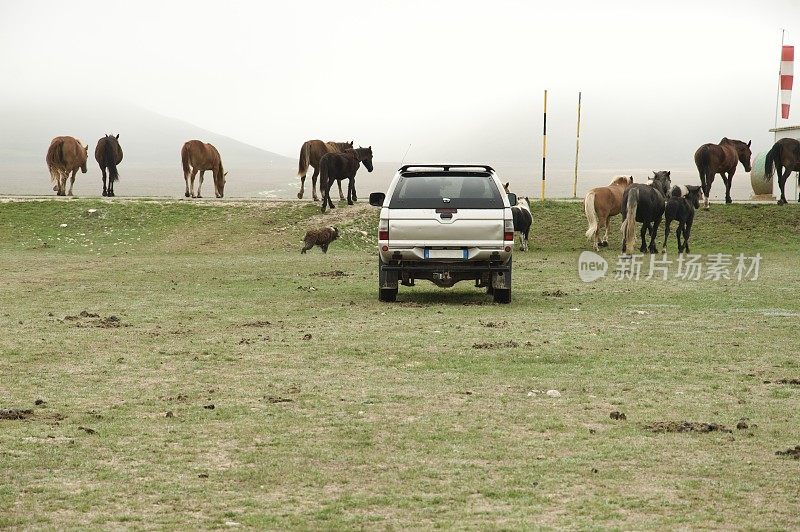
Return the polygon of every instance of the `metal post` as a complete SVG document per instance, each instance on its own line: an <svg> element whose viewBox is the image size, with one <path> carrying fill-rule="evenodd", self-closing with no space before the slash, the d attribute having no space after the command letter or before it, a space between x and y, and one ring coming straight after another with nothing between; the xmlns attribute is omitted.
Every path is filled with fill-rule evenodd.
<svg viewBox="0 0 800 532"><path fill-rule="evenodd" d="M546 154L547 144L546 140L547 130L547 91L545 88L544 93L543 120L542 158L542 169L541 192L540 200L544 201L545 197L546 166Z"/></svg>
<svg viewBox="0 0 800 532"><path fill-rule="evenodd" d="M579 151L580 137L581 115L581 97L582 93L579 91L578 97L577 116L576 144L575 159L574 177L573 188L573 198L577 198L577 187L578 171Z"/></svg>

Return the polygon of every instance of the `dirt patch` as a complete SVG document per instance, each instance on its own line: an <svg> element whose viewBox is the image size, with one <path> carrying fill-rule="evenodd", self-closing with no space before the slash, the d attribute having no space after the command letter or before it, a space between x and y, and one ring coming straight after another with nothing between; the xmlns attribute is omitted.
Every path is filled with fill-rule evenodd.
<svg viewBox="0 0 800 532"><path fill-rule="evenodd" d="M93 326L101 328L115 328L129 325L123 325L119 317L111 315L101 319L99 314L90 312L83 310L77 315L69 315L64 317L63 321L71 321L78 322L72 326L81 327ZM92 320L88 325L80 320Z"/></svg>
<svg viewBox="0 0 800 532"><path fill-rule="evenodd" d="M475 349L492 349L511 348L515 348L519 347L519 343L513 340L509 340L504 342L494 342L476 343L471 346Z"/></svg>
<svg viewBox="0 0 800 532"><path fill-rule="evenodd" d="M294 399L277 396L266 396L265 399L266 400L270 403L274 404L281 403L286 403L293 402L293 400Z"/></svg>
<svg viewBox="0 0 800 532"><path fill-rule="evenodd" d="M111 315L103 319L99 320L97 326L103 328L114 328L119 327L123 325L121 321L116 315Z"/></svg>
<svg viewBox="0 0 800 532"><path fill-rule="evenodd" d="M94 435L98 432L94 429L88 427L80 426L79 425L78 429L90 435Z"/></svg>
<svg viewBox="0 0 800 532"><path fill-rule="evenodd" d="M322 277L338 278L350 276L352 274L348 274L341 270L334 270L326 272L320 272L315 275Z"/></svg>
<svg viewBox="0 0 800 532"><path fill-rule="evenodd" d="M793 448L790 448L784 451L776 451L776 456L785 456L790 457L796 459L800 459L800 445L798 445Z"/></svg>
<svg viewBox="0 0 800 532"><path fill-rule="evenodd" d="M266 327L272 325L271 322L264 320L258 320L256 321L248 322L242 325L244 327Z"/></svg>
<svg viewBox="0 0 800 532"><path fill-rule="evenodd" d="M91 318L100 318L99 314L95 313L91 313L83 309L78 315L69 315L64 317L64 320L69 321L74 321L82 319Z"/></svg>
<svg viewBox="0 0 800 532"><path fill-rule="evenodd" d="M557 290L546 290L542 292L542 296L549 297L564 297L568 295L567 293L559 289L555 289Z"/></svg>
<svg viewBox="0 0 800 532"><path fill-rule="evenodd" d="M725 432L729 433L733 431L724 425L715 423L709 423L682 421L660 421L644 425L644 429L657 433L681 433L696 432L700 433L721 432Z"/></svg>
<svg viewBox="0 0 800 532"><path fill-rule="evenodd" d="M609 415L610 418L614 420L627 420L627 417L625 413L617 411L612 411Z"/></svg>
<svg viewBox="0 0 800 532"><path fill-rule="evenodd" d="M508 325L507 321L489 321L479 320L479 323L483 326L489 328L499 328L504 327Z"/></svg>
<svg viewBox="0 0 800 532"><path fill-rule="evenodd" d="M795 378L789 379L783 378L785 379L780 379L773 381L767 380L763 381L765 385L766 384L775 383L773 384L795 385L800 385L800 378Z"/></svg>
<svg viewBox="0 0 800 532"><path fill-rule="evenodd" d="M0 420L19 420L28 419L34 415L33 409L25 409L11 408L9 409L0 409Z"/></svg>

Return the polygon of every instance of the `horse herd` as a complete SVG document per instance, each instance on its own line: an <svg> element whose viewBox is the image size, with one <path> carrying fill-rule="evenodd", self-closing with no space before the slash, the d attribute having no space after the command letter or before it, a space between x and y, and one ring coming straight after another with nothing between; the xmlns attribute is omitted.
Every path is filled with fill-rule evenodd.
<svg viewBox="0 0 800 532"><path fill-rule="evenodd" d="M678 220L676 232L679 252L689 252L689 240L695 211L699 206L700 198L704 197L704 208L708 210L710 190L716 174L722 177L726 190L726 203L731 203L730 190L733 176L740 162L746 171L751 171L751 143L725 137L717 144L703 144L695 153L694 157L700 178L700 185L671 186L670 171L655 172L647 184L634 183L631 176L616 176L608 186L591 188L586 194L584 200L584 210L588 223L587 237L592 241L595 251L608 245L608 230L611 217L621 213L622 218L621 231L623 236L622 253L630 253L635 245L635 226L637 222L642 224L640 236L641 240L640 252L657 253L655 240L662 218L666 219L664 246L666 250L671 221ZM766 156L765 168L767 178L771 179L777 168L781 196L777 204L786 204L785 183L792 171L800 171L800 141L793 139L781 139L775 143ZM649 233L650 243L645 241Z"/></svg>
<svg viewBox="0 0 800 532"><path fill-rule="evenodd" d="M607 246L610 217L622 214L623 253L632 251L635 240L635 223L642 223L640 252L656 252L655 240L662 218L666 215L665 248L671 222L676 219L679 225L676 231L679 251L687 251L694 214L702 195L705 209L709 209L709 196L715 176L719 174L724 182L726 203L732 203L730 192L733 176L740 162L747 172L751 171L751 143L725 137L717 144L704 144L693 154L700 178L700 186L671 187L670 171L655 172L648 184L633 183L633 177L623 176L614 178L608 186L589 189L584 200L584 209L589 225L586 234L596 250ZM330 194L334 180L338 185L340 200L345 200L341 182L348 179L347 203L351 206L356 199L355 176L361 165L373 172L373 148L354 148L354 142L324 142L320 140L308 140L301 147L298 168L300 187L297 197L303 199L307 170L312 166L312 194L314 201L322 200L321 211L334 207ZM191 139L182 146L181 155L187 197L200 198L205 170L213 173L215 197L223 198L227 173L223 168L221 156L214 145ZM47 152L46 160L54 190L59 195L71 195L77 171L87 172L88 147L74 137L60 136L53 139ZM786 204L785 184L792 171L800 171L800 141L788 138L777 141L766 155L765 168L768 180L777 170L780 193L779 204ZM95 157L101 169L103 183L102 196L114 197L114 183L119 179L118 165L122 162L123 154L118 135L106 135L97 141ZM528 219L524 213L516 213L522 223ZM199 172L199 180L195 191L195 180ZM316 194L318 176L320 195ZM649 233L649 246L644 240Z"/></svg>
<svg viewBox="0 0 800 532"><path fill-rule="evenodd" d="M320 189L322 197L322 212L328 207L335 208L329 194L334 181L338 184L340 199L345 200L341 183L345 178L349 181L347 199L349 206L357 199L354 179L358 169L362 163L369 172L373 171L373 154L371 146L366 148L353 148L353 142L325 142L318 140L308 140L301 146L298 175L301 179L300 190L296 196L302 200L306 175L309 166L313 167L312 186L313 200L318 201L316 177L320 176ZM223 198L227 173L223 168L221 155L214 145L197 140L191 140L184 143L180 152L185 183L185 197L200 198L205 171L211 171L213 176L215 197ZM78 170L87 173L88 146L84 146L77 138L69 136L59 136L52 140L46 155L46 160L54 191L60 196L72 195L72 190ZM123 152L119 142L119 135L107 135L98 140L95 152L95 158L101 168L103 184L102 196L114 197L114 183L119 180L118 165L122 162ZM199 174L196 187L194 183Z"/></svg>

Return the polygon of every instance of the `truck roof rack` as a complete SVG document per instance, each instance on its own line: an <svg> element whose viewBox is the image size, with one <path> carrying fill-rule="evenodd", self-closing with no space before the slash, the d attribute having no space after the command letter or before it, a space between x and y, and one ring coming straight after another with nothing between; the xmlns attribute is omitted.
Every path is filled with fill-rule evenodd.
<svg viewBox="0 0 800 532"><path fill-rule="evenodd" d="M494 172L494 170L491 166L485 165L463 164L411 164L407 165L403 165L398 171L402 173L407 172L412 169L429 169L447 172L460 169L465 170L475 170L479 169L488 172Z"/></svg>

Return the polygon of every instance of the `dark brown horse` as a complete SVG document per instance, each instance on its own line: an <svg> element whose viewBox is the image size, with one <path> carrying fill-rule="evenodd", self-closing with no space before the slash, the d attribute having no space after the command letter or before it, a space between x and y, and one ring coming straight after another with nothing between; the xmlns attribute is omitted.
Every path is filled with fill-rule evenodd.
<svg viewBox="0 0 800 532"><path fill-rule="evenodd" d="M297 195L298 199L302 199L304 194L304 185L308 168L310 166L314 167L314 172L312 176L312 196L314 201L318 201L317 190L317 178L320 172L319 168L320 160L326 153L341 153L348 149L353 149L353 141L347 142L324 142L320 140L308 140L301 147L299 160L298 175L301 179L300 189ZM341 182L338 182L339 188L340 199L345 199L341 188Z"/></svg>
<svg viewBox="0 0 800 532"><path fill-rule="evenodd" d="M220 155L218 151L213 145L197 140L190 140L183 145L181 152L182 164L186 186L185 197L201 198L201 188L205 171L210 170L213 174L216 198L223 198L227 172L224 172ZM194 189L195 176L200 173L196 195ZM191 186L189 178L191 172Z"/></svg>
<svg viewBox="0 0 800 532"><path fill-rule="evenodd" d="M103 187L102 196L114 197L114 183L119 180L119 175L117 167L121 162L123 158L123 152L118 142L119 134L115 135L106 135L98 140L95 152L95 158L99 165L102 173ZM108 177L106 170L108 168Z"/></svg>
<svg viewBox="0 0 800 532"><path fill-rule="evenodd" d="M765 174L768 179L772 179L776 166L778 170L779 186L781 194L778 204L786 204L787 202L785 195L785 184L788 178L793 171L800 172L800 141L789 138L785 138L777 141L766 155ZM800 196L798 199L800 203Z"/></svg>
<svg viewBox="0 0 800 532"><path fill-rule="evenodd" d="M349 179L347 200L349 205L353 205L353 201L356 197L354 179L360 164L364 165L370 173L373 169L372 161L373 155L371 147L366 148L350 149L342 153L327 153L320 160L320 189L322 197L322 212L326 211L326 204L331 208L336 208L330 198L330 193L334 180L340 182L344 179Z"/></svg>
<svg viewBox="0 0 800 532"><path fill-rule="evenodd" d="M46 155L46 161L51 177L51 181L54 185L53 189L60 196L68 195L72 197L72 191L78 169L83 173L87 173L88 146L83 146L81 142L72 136L59 136L52 140ZM67 177L71 177L69 192L65 193Z"/></svg>
<svg viewBox="0 0 800 532"><path fill-rule="evenodd" d="M705 197L704 202L704 208L708 211L710 190L716 174L720 173L726 188L726 203L732 203L730 192L733 176L739 161L747 172L751 172L751 141L746 142L725 138L718 144L703 144L695 153L695 161L699 174L703 193Z"/></svg>

